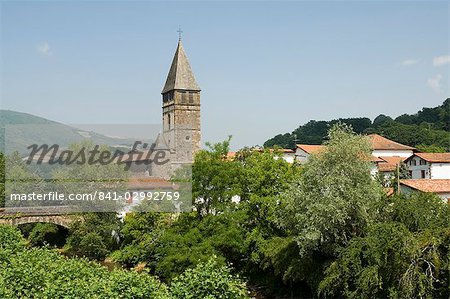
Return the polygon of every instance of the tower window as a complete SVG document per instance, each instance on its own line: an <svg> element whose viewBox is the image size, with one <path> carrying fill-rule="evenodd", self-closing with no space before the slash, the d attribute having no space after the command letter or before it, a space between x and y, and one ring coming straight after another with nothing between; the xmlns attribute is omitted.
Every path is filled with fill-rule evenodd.
<svg viewBox="0 0 450 299"><path fill-rule="evenodd" d="M171 129L171 116L172 115L168 114L168 128Z"/></svg>
<svg viewBox="0 0 450 299"><path fill-rule="evenodd" d="M171 101L173 98L173 92L171 91L172 92L168 92L164 94L163 95L163 100L164 102Z"/></svg>
<svg viewBox="0 0 450 299"><path fill-rule="evenodd" d="M182 91L181 94L181 101L182 103L186 103L187 100L186 97L187 99L186 92Z"/></svg>
<svg viewBox="0 0 450 299"><path fill-rule="evenodd" d="M189 95L189 102L190 104L194 103L194 93L190 92Z"/></svg>

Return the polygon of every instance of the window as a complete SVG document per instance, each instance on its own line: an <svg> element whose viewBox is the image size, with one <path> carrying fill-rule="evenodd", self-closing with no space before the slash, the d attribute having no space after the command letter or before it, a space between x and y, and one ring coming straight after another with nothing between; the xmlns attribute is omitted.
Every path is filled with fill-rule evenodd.
<svg viewBox="0 0 450 299"><path fill-rule="evenodd" d="M168 92L164 94L163 95L163 102L167 102L172 100L173 98L173 92L171 91L172 92Z"/></svg>
<svg viewBox="0 0 450 299"><path fill-rule="evenodd" d="M182 103L186 103L187 99L186 92L183 91L179 93L181 93L181 101Z"/></svg>
<svg viewBox="0 0 450 299"><path fill-rule="evenodd" d="M425 170L421 170L421 178L425 178L426 173Z"/></svg>
<svg viewBox="0 0 450 299"><path fill-rule="evenodd" d="M194 103L194 93L190 92L189 95L189 102L190 104Z"/></svg>
<svg viewBox="0 0 450 299"><path fill-rule="evenodd" d="M172 115L168 114L168 128L171 129L171 116Z"/></svg>
<svg viewBox="0 0 450 299"><path fill-rule="evenodd" d="M417 164L416 160L414 159L411 160L411 165L416 166Z"/></svg>
<svg viewBox="0 0 450 299"><path fill-rule="evenodd" d="M424 160L420 160L420 165L426 165L426 161Z"/></svg>

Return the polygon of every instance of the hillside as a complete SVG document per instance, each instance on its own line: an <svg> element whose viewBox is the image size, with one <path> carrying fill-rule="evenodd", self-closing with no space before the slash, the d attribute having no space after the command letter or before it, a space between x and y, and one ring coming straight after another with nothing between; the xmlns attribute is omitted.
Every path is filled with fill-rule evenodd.
<svg viewBox="0 0 450 299"><path fill-rule="evenodd" d="M23 153L26 151L26 147L32 144L59 144L61 148L65 148L70 144L77 143L84 140L90 140L96 144L113 145L122 145L127 148L134 142L131 140L109 137L94 132L81 130L70 126L33 115L25 113L7 110L0 110L0 127L2 131L0 135L0 143L2 151L9 153L16 151Z"/></svg>
<svg viewBox="0 0 450 299"><path fill-rule="evenodd" d="M329 121L320 121L312 120L305 124L300 126L290 133L279 134L267 140L264 144L265 147L269 147L278 146L284 148L293 148L295 143L312 144L321 144L325 140L328 128L333 124L340 121L351 125L355 132L366 134L376 133L404 144L416 147L423 150L430 151L450 151L450 98L447 98L440 106L432 108L424 108L414 114L403 114L394 119L383 114L379 115L372 121L368 118L353 118L337 119Z"/></svg>

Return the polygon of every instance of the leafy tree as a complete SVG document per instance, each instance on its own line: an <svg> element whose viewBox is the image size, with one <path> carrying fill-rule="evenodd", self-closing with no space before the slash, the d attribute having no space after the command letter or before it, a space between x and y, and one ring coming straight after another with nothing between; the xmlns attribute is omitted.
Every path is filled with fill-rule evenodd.
<svg viewBox="0 0 450 299"><path fill-rule="evenodd" d="M450 241L450 232L448 228L444 229L425 231L416 235L410 232L403 224L394 222L377 224L371 228L367 236L354 238L350 243L341 253L338 260L332 263L325 272L326 276L320 284L319 293L322 297L371 298L445 298L449 296L448 282L449 268L448 253Z"/></svg>
<svg viewBox="0 0 450 299"><path fill-rule="evenodd" d="M285 190L300 172L298 165L291 165L282 158L281 153L276 149L273 151L268 149L261 151L248 149L238 152L237 156L240 163L240 170L241 174L239 182L240 198L242 202L250 199L251 195L262 197L274 196L278 195Z"/></svg>
<svg viewBox="0 0 450 299"><path fill-rule="evenodd" d="M294 135L289 133L284 133L286 134L279 134L272 138L268 140L264 143L264 147L270 148L271 147L278 146L282 148L294 148L295 146Z"/></svg>
<svg viewBox="0 0 450 299"><path fill-rule="evenodd" d="M313 251L318 250L329 255L335 255L339 249L347 244L351 238L362 235L369 224L373 222L377 212L375 208L382 198L382 192L380 186L371 178L369 157L371 151L369 143L366 137L354 134L348 126L341 124L337 124L330 129L327 150L316 155L312 155L304 167L301 178L282 196L282 207L278 220L281 226L293 233L302 256L307 255Z"/></svg>
<svg viewBox="0 0 450 299"><path fill-rule="evenodd" d="M416 148L421 152L434 153L444 153L446 152L446 148L442 146L439 146L434 144L430 145L421 144L417 145L416 144Z"/></svg>
<svg viewBox="0 0 450 299"><path fill-rule="evenodd" d="M440 198L435 195L423 193L416 193L409 196L394 196L382 213L386 214L383 221L372 226L366 236L354 238L340 253L338 259L331 264L325 272L326 276L322 281L318 289L322 297L337 297L360 298L364 297L387 298L448 298L450 289L448 289L450 273L448 254L450 246L450 206L442 202Z"/></svg>
<svg viewBox="0 0 450 299"><path fill-rule="evenodd" d="M33 227L29 233L28 239L32 245L37 246L43 246L47 245L60 246L64 245L64 238L60 238L63 234L63 229L54 224L50 223L36 223Z"/></svg>
<svg viewBox="0 0 450 299"><path fill-rule="evenodd" d="M186 270L183 274L174 279L170 286L170 290L173 298L178 299L202 298L209 299L221 298L234 299L242 299L249 298L247 290L242 280L238 277L231 274L231 269L225 266L219 265L213 257L205 263L197 265L195 268Z"/></svg>
<svg viewBox="0 0 450 299"><path fill-rule="evenodd" d="M81 218L76 219L70 228L70 234L64 249L69 253L93 259L102 259L109 253L118 248L118 243L115 234L120 231L120 221L116 213L83 213Z"/></svg>
<svg viewBox="0 0 450 299"><path fill-rule="evenodd" d="M386 122L390 122L394 120L390 117L383 114L380 114L375 118L373 122L373 126L378 126Z"/></svg>
<svg viewBox="0 0 450 299"><path fill-rule="evenodd" d="M209 150L203 150L196 154L192 169L192 184L194 203L196 209L199 217L214 212L218 212L226 208L231 202L232 197L239 193L239 178L240 180L239 166L236 162L227 160L226 158L229 151L230 136L228 140L215 144L211 144L207 143Z"/></svg>
<svg viewBox="0 0 450 299"><path fill-rule="evenodd" d="M416 232L427 229L442 227L440 228L450 227L450 206L443 203L441 198L433 194L418 192L412 194L409 196L395 196L393 199L392 220L402 223L412 232Z"/></svg>
<svg viewBox="0 0 450 299"><path fill-rule="evenodd" d="M169 214L150 212L144 212L142 213L136 212L126 214L120 234L122 240L120 249L112 253L111 257L115 261L125 265L129 267L134 266L140 263L145 263L153 269L155 268L155 248L158 239L172 221L173 217Z"/></svg>
<svg viewBox="0 0 450 299"><path fill-rule="evenodd" d="M157 275L169 280L201 262L207 262L212 255L217 255L217 262L224 265L226 259L230 262L239 262L243 260L246 252L245 231L242 227L242 220L238 219L241 215L236 212L225 212L215 215L210 214L198 219L193 213L189 214L185 213L180 215L179 219L164 231L149 249L153 251L153 259L150 260L149 266L153 266L154 270Z"/></svg>

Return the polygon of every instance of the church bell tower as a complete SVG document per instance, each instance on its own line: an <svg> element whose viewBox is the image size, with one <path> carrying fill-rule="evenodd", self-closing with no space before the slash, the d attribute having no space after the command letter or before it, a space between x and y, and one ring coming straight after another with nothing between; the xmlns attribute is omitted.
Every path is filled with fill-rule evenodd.
<svg viewBox="0 0 450 299"><path fill-rule="evenodd" d="M171 153L171 163L178 164L192 163L195 153L200 150L201 142L200 117L200 89L196 81L185 52L180 38L162 93L163 127L163 135Z"/></svg>

